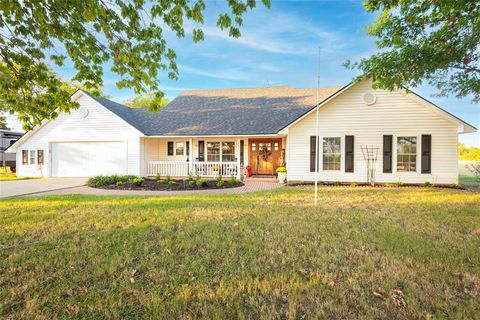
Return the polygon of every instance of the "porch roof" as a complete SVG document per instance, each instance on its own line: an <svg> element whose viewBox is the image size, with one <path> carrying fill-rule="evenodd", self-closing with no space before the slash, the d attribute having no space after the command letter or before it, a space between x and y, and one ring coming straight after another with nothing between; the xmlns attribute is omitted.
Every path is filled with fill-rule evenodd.
<svg viewBox="0 0 480 320"><path fill-rule="evenodd" d="M277 87L251 88L202 90L193 90L185 91L172 101L159 112L150 112L145 109L132 109L104 98L93 98L146 135L155 136L242 135L276 134L284 127L313 108L316 104L316 88L296 88L289 86ZM341 87L321 87L320 92L320 102L341 89Z"/></svg>

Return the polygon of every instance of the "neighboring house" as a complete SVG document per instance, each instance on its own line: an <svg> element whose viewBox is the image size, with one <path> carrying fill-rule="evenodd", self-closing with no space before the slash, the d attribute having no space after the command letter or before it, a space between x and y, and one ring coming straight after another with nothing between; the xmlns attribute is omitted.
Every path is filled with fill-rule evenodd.
<svg viewBox="0 0 480 320"><path fill-rule="evenodd" d="M8 166L14 171L16 166L16 155L12 153L5 153L5 150L14 144L23 134L22 132L17 132L9 130L4 129L0 129L0 166L3 167Z"/></svg>
<svg viewBox="0 0 480 320"><path fill-rule="evenodd" d="M302 89L285 86L281 87L185 91L158 113L150 113L144 109L132 109L103 98L95 98L82 91L77 91L71 98L80 104L80 108L43 123L29 132L9 149L17 154L18 175L73 176L90 176L102 174L130 174L144 176L186 176L190 173L213 177L219 174L242 176L245 167L250 166L255 175L273 175L277 167L285 163L288 181L313 181L315 168L316 89ZM458 134L474 132L475 128L417 95L401 90L392 92L372 89L370 81L344 86L320 88L319 121L319 181L366 181L367 170L361 147L379 148L376 167L376 182L437 183L456 183L458 179Z"/></svg>

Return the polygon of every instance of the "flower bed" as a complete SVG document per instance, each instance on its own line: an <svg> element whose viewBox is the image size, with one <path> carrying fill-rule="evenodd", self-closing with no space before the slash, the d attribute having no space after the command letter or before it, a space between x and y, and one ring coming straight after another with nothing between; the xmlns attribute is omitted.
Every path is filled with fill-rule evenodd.
<svg viewBox="0 0 480 320"><path fill-rule="evenodd" d="M99 176L93 177L88 180L87 185L91 187L104 189L123 190L142 190L165 191L197 190L214 189L223 189L243 186L243 183L234 177L230 177L228 180L224 180L221 176L214 180L208 180L197 177L190 177L187 179L172 179L169 177L162 178L158 177L154 179L149 179L133 176L114 176Z"/></svg>

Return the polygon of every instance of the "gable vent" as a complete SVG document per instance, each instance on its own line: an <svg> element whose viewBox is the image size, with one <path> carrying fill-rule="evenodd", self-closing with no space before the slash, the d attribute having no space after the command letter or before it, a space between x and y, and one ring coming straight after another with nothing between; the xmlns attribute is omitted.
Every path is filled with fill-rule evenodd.
<svg viewBox="0 0 480 320"><path fill-rule="evenodd" d="M371 105L375 104L376 100L376 96L375 94L371 92L368 92L363 95L363 100L366 105Z"/></svg>

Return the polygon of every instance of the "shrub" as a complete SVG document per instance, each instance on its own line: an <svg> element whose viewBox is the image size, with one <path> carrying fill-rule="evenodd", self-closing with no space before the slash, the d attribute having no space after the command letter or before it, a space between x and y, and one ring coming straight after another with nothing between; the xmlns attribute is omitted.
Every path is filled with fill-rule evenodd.
<svg viewBox="0 0 480 320"><path fill-rule="evenodd" d="M428 181L427 180L424 184L425 187L433 187L434 185L434 184Z"/></svg>
<svg viewBox="0 0 480 320"><path fill-rule="evenodd" d="M218 180L220 181L217 181L216 185L218 188L222 188L224 185L224 181L222 180Z"/></svg>
<svg viewBox="0 0 480 320"><path fill-rule="evenodd" d="M389 183L385 183L384 186L387 187L393 187L393 184Z"/></svg>
<svg viewBox="0 0 480 320"><path fill-rule="evenodd" d="M178 183L175 181L171 180L167 183L170 185L175 185Z"/></svg>
<svg viewBox="0 0 480 320"><path fill-rule="evenodd" d="M219 183L221 181L222 181L223 178L221 174L219 174L216 178L216 182Z"/></svg>
<svg viewBox="0 0 480 320"><path fill-rule="evenodd" d="M98 175L100 176L95 176L88 179L87 184L88 186L93 187L100 187L117 184L117 182L121 182L125 183L136 178L136 176L128 175L118 176L120 175L114 175L108 176Z"/></svg>
<svg viewBox="0 0 480 320"><path fill-rule="evenodd" d="M476 161L473 163L471 163L467 165L467 169L471 172L472 172L475 177L479 182L480 180L480 161Z"/></svg>
<svg viewBox="0 0 480 320"><path fill-rule="evenodd" d="M448 186L451 188L456 189L460 189L461 187L459 184L455 183L452 184Z"/></svg>
<svg viewBox="0 0 480 320"><path fill-rule="evenodd" d="M193 180L189 181L188 180L188 184L191 188L192 187L195 185L195 181Z"/></svg>
<svg viewBox="0 0 480 320"><path fill-rule="evenodd" d="M402 181L398 181L394 184L398 187L402 187L403 186L403 182Z"/></svg>
<svg viewBox="0 0 480 320"><path fill-rule="evenodd" d="M206 180L201 180L201 187L207 187L208 185L208 181Z"/></svg>
<svg viewBox="0 0 480 320"><path fill-rule="evenodd" d="M155 175L155 180L160 183L162 179L161 180L161 176L158 172L156 176Z"/></svg>
<svg viewBox="0 0 480 320"><path fill-rule="evenodd" d="M138 178L134 178L132 181L133 184L137 186L141 186L143 184L144 180L144 178L140 178L142 177Z"/></svg>
<svg viewBox="0 0 480 320"><path fill-rule="evenodd" d="M231 185L236 185L237 183L237 179L233 174L231 177L230 175L229 182Z"/></svg>
<svg viewBox="0 0 480 320"><path fill-rule="evenodd" d="M198 188L202 187L203 183L203 180L201 179L196 179L195 183L197 187L200 187Z"/></svg>
<svg viewBox="0 0 480 320"><path fill-rule="evenodd" d="M170 174L168 174L165 179L166 184L167 183L171 183L169 182L172 181Z"/></svg>
<svg viewBox="0 0 480 320"><path fill-rule="evenodd" d="M324 181L320 180L316 183L318 183L318 185L324 185Z"/></svg>
<svg viewBox="0 0 480 320"><path fill-rule="evenodd" d="M189 171L187 182L188 180L189 184L194 181L194 177L192 173L190 172Z"/></svg>
<svg viewBox="0 0 480 320"><path fill-rule="evenodd" d="M117 180L116 185L120 187L124 185L125 183L122 181L118 181Z"/></svg>
<svg viewBox="0 0 480 320"><path fill-rule="evenodd" d="M360 184L357 182L352 182L351 181L350 186L355 187L356 187Z"/></svg>
<svg viewBox="0 0 480 320"><path fill-rule="evenodd" d="M285 167L278 167L276 170L277 173L286 173L287 171Z"/></svg>
<svg viewBox="0 0 480 320"><path fill-rule="evenodd" d="M335 186L339 186L343 184L339 181L335 181L334 184Z"/></svg>

